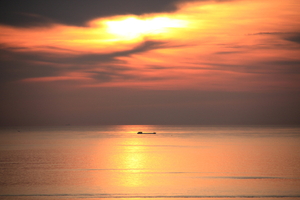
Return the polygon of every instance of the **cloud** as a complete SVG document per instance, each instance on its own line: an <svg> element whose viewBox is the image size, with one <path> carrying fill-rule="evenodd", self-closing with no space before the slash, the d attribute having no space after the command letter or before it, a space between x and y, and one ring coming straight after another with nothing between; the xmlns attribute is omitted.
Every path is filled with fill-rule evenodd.
<svg viewBox="0 0 300 200"><path fill-rule="evenodd" d="M72 72L83 73L91 78L101 82L107 82L112 80L115 78L126 80L136 78L139 76L127 74L123 74L124 71L130 71L134 70L125 65L124 61L119 60L119 57L128 57L132 55L149 51L154 49L163 48L167 45L165 42L157 41L145 41L129 50L120 51L109 53L97 53L69 54L29 51L31 49L23 48L16 48L0 45L0 50L1 54L0 59L0 80L3 82L27 79L49 77L59 76L63 74L67 74ZM60 79L52 79L56 81ZM42 80L41 78L36 80ZM118 64L120 65L113 65Z"/></svg>
<svg viewBox="0 0 300 200"><path fill-rule="evenodd" d="M279 36L277 37L288 41L289 41L297 43L300 43L300 32L257 32L259 33L247 34L250 35L270 35Z"/></svg>
<svg viewBox="0 0 300 200"><path fill-rule="evenodd" d="M214 53L216 54L231 54L244 53L241 51L221 51L219 52Z"/></svg>
<svg viewBox="0 0 300 200"><path fill-rule="evenodd" d="M300 45L300 31L299 33L295 33L290 35L290 36L285 37L285 39L292 42L299 43Z"/></svg>
<svg viewBox="0 0 300 200"><path fill-rule="evenodd" d="M260 32L256 33L248 34L249 35L277 35L286 34L286 32Z"/></svg>
<svg viewBox="0 0 300 200"><path fill-rule="evenodd" d="M152 13L158 13L173 12L177 10L178 8L177 4L184 2L208 2L212 0L150 0L104 0L87 0L83 1L79 0L70 0L66 1L56 0L47 1L35 0L12 0L8 1L0 1L0 24L19 27L49 26L52 23L57 23L76 26L87 26L87 22L93 19L118 15L126 15L131 14L136 15L140 15ZM211 2L223 2L232 1L234 0L215 0Z"/></svg>
<svg viewBox="0 0 300 200"><path fill-rule="evenodd" d="M9 25L26 28L27 27L32 27L39 26L46 27L51 26L52 22L53 23L55 22L49 18L43 16L38 14L27 13L15 12L1 11L0 16L0 23L7 25Z"/></svg>
<svg viewBox="0 0 300 200"><path fill-rule="evenodd" d="M265 69L268 74L289 74L291 75L296 74L300 74L300 59L298 60L279 60L275 59L271 61L266 61L262 63L263 65L264 66L260 66L258 65L257 69L261 68L261 71ZM267 67L264 67L265 66Z"/></svg>
<svg viewBox="0 0 300 200"><path fill-rule="evenodd" d="M68 61L68 60L73 62L85 64L92 64L100 62L117 61L118 61L117 57L122 57L129 56L133 54L136 54L149 51L155 49L162 48L164 47L166 43L165 42L157 41L145 41L140 44L132 49L110 53L95 53L83 54L78 56L67 58L68 59L63 61Z"/></svg>
<svg viewBox="0 0 300 200"><path fill-rule="evenodd" d="M36 53L22 52L18 52L14 49L8 48L2 45L0 45L0 80L3 84L3 82L7 82L25 79L27 78L53 76L58 75L59 70L50 63L51 58L45 59L46 55Z"/></svg>
<svg viewBox="0 0 300 200"><path fill-rule="evenodd" d="M85 26L88 21L96 18L117 15L133 14L138 15L147 13L170 12L177 10L175 4L179 0L150 0L152 1L144 0L111 0L107 1L91 0L87 0L83 1L79 0L70 0L66 1L54 0L49 1L33 0L29 0L25 1L21 0L12 0L8 1L1 1L0 6L0 23L13 26L25 27L38 26L44 26L49 24L49 19L54 22L59 23L78 26Z"/></svg>

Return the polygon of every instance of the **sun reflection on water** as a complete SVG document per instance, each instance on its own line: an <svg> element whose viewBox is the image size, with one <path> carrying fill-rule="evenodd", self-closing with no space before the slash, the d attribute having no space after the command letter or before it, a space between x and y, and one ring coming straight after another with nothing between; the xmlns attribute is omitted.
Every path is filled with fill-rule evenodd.
<svg viewBox="0 0 300 200"><path fill-rule="evenodd" d="M141 137L136 135L138 131L150 131L152 126L145 126L139 125L137 126L122 126L122 132L127 135L133 136L131 137L125 137L121 139L116 147L116 153L113 159L113 163L116 168L120 169L120 173L118 173L116 181L120 186L127 187L136 187L145 186L149 184L146 177L150 175L147 174L155 164L151 152L151 146L149 146L149 141L151 141L151 136Z"/></svg>
<svg viewBox="0 0 300 200"><path fill-rule="evenodd" d="M121 185L128 187L134 187L142 185L145 185L145 181L142 176L141 173L145 171L147 168L147 163L149 160L148 156L150 156L145 152L147 151L147 147L145 147L144 143L141 139L137 138L127 138L122 141L122 143L119 148L119 152L118 156L115 157L115 162L118 166L118 168L123 169L122 173L120 175L119 180L118 180Z"/></svg>

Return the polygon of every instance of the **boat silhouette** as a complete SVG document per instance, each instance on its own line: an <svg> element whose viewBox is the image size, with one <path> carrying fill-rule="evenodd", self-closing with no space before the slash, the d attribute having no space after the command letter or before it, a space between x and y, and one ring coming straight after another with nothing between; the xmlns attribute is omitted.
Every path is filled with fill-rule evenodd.
<svg viewBox="0 0 300 200"><path fill-rule="evenodd" d="M137 134L156 134L156 132L151 132L147 133L141 132L137 132Z"/></svg>

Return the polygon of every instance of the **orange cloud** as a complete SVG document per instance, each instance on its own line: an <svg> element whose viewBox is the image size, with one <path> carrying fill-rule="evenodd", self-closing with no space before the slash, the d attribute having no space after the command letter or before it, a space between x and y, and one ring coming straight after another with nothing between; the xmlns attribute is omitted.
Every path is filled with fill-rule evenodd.
<svg viewBox="0 0 300 200"><path fill-rule="evenodd" d="M41 59L44 63L55 65L58 71L56 76L23 78L24 81L52 81L73 79L80 81L85 80L82 86L97 87L140 87L160 89L174 89L183 88L207 90L249 90L283 88L299 85L298 79L291 79L288 75L295 71L299 62L299 43L288 39L300 33L299 27L300 15L298 9L300 3L296 0L279 1L240 0L221 3L193 1L179 5L178 11L173 13L157 14L140 16L128 15L96 19L90 22L88 27L79 27L56 24L46 28L16 28L1 26L0 42L11 48L10 50L19 54L30 52L34 55L41 55L36 52L52 55L50 60L43 55Z"/></svg>

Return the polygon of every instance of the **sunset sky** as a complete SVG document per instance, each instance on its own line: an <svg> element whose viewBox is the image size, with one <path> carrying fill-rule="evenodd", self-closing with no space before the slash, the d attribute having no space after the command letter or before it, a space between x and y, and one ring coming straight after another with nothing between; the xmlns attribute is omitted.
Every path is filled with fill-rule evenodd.
<svg viewBox="0 0 300 200"><path fill-rule="evenodd" d="M0 125L67 125L146 124L253 125L300 125L300 0L132 0L9 0L0 1L0 114Z"/></svg>

